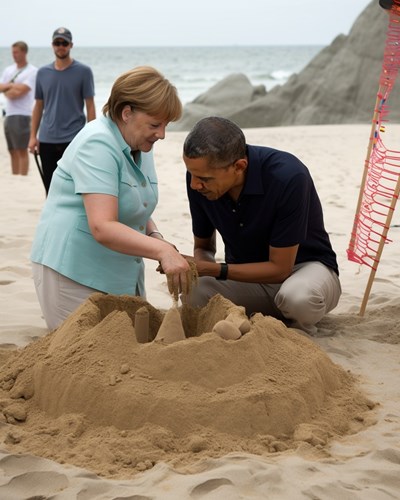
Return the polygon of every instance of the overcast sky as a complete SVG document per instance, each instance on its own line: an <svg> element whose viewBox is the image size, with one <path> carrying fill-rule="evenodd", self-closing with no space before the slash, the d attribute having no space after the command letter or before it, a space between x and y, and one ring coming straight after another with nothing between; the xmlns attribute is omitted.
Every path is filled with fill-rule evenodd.
<svg viewBox="0 0 400 500"><path fill-rule="evenodd" d="M60 25L70 29L73 35L75 46L169 46L240 45L293 45L304 44L327 45L340 33L347 34L355 20L371 0L140 0L67 0L63 1L45 0L1 1L0 12L0 46L5 47L20 39L25 41L31 46L48 46L51 42L51 34ZM378 0L372 0L376 3L379 10Z"/></svg>

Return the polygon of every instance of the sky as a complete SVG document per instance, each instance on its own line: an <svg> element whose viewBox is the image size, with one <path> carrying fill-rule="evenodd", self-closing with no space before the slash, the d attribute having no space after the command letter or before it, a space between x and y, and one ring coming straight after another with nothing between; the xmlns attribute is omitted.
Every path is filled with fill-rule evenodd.
<svg viewBox="0 0 400 500"><path fill-rule="evenodd" d="M45 47L50 45L53 31L63 25L72 31L75 46L174 46L295 45L329 45L338 34L347 34L356 18L371 1L378 5L378 0L140 0L68 0L64 1L44 0L18 0L0 3L0 47L7 47L18 40L24 40L32 47Z"/></svg>

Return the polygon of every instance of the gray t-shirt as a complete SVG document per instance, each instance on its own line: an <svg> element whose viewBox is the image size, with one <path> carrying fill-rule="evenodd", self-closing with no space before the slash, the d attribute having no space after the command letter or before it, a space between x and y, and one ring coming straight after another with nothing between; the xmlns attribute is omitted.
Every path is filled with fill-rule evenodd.
<svg viewBox="0 0 400 500"><path fill-rule="evenodd" d="M74 60L70 66L62 71L56 70L53 63L40 68L37 73L35 98L43 101L44 107L39 132L39 141L46 143L63 143L70 142L86 123L86 118L84 112L84 100L94 96L94 84L93 73L89 67L79 62Z"/></svg>

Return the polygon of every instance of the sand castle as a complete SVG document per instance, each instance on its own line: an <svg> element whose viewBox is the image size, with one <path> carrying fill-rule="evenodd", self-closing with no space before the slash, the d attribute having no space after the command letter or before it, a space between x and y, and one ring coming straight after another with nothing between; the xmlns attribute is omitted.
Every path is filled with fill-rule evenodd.
<svg viewBox="0 0 400 500"><path fill-rule="evenodd" d="M303 447L310 453L324 453L324 447L331 437L355 431L365 424L365 413L374 406L358 390L352 375L333 363L325 353L310 340L290 329L277 320L257 314L249 319L242 308L219 296L213 297L205 308L197 310L184 306L163 313L139 297L94 294L54 332L16 352L0 371L1 406L5 421L14 425L2 427L3 439L13 452L29 452L85 467L105 476L130 477L162 460L180 466L194 462L203 456L213 457L239 450L262 455Z"/></svg>

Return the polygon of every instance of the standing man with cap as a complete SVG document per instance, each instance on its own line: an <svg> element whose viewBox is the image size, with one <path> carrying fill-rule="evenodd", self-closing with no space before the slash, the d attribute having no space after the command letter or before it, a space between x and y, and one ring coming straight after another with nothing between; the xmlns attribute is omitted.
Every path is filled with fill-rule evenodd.
<svg viewBox="0 0 400 500"><path fill-rule="evenodd" d="M11 158L12 175L27 175L29 167L28 145L30 136L30 131L31 115L33 106L35 83L37 68L27 62L28 45L22 41L17 41L12 46L12 55L15 63L4 70L0 80L0 90L6 98L4 128L7 145Z"/></svg>
<svg viewBox="0 0 400 500"><path fill-rule="evenodd" d="M94 90L94 84L93 73L89 67L71 58L70 51L73 46L71 33L68 29L60 27L53 33L52 42L55 59L53 63L42 67L38 70L36 82L35 103L32 115L31 135L28 148L31 153L40 153L43 173L43 180L47 194L49 189L52 176L58 162L66 148L78 132L82 129L86 122L95 119ZM86 108L86 118L84 112L84 104Z"/></svg>

